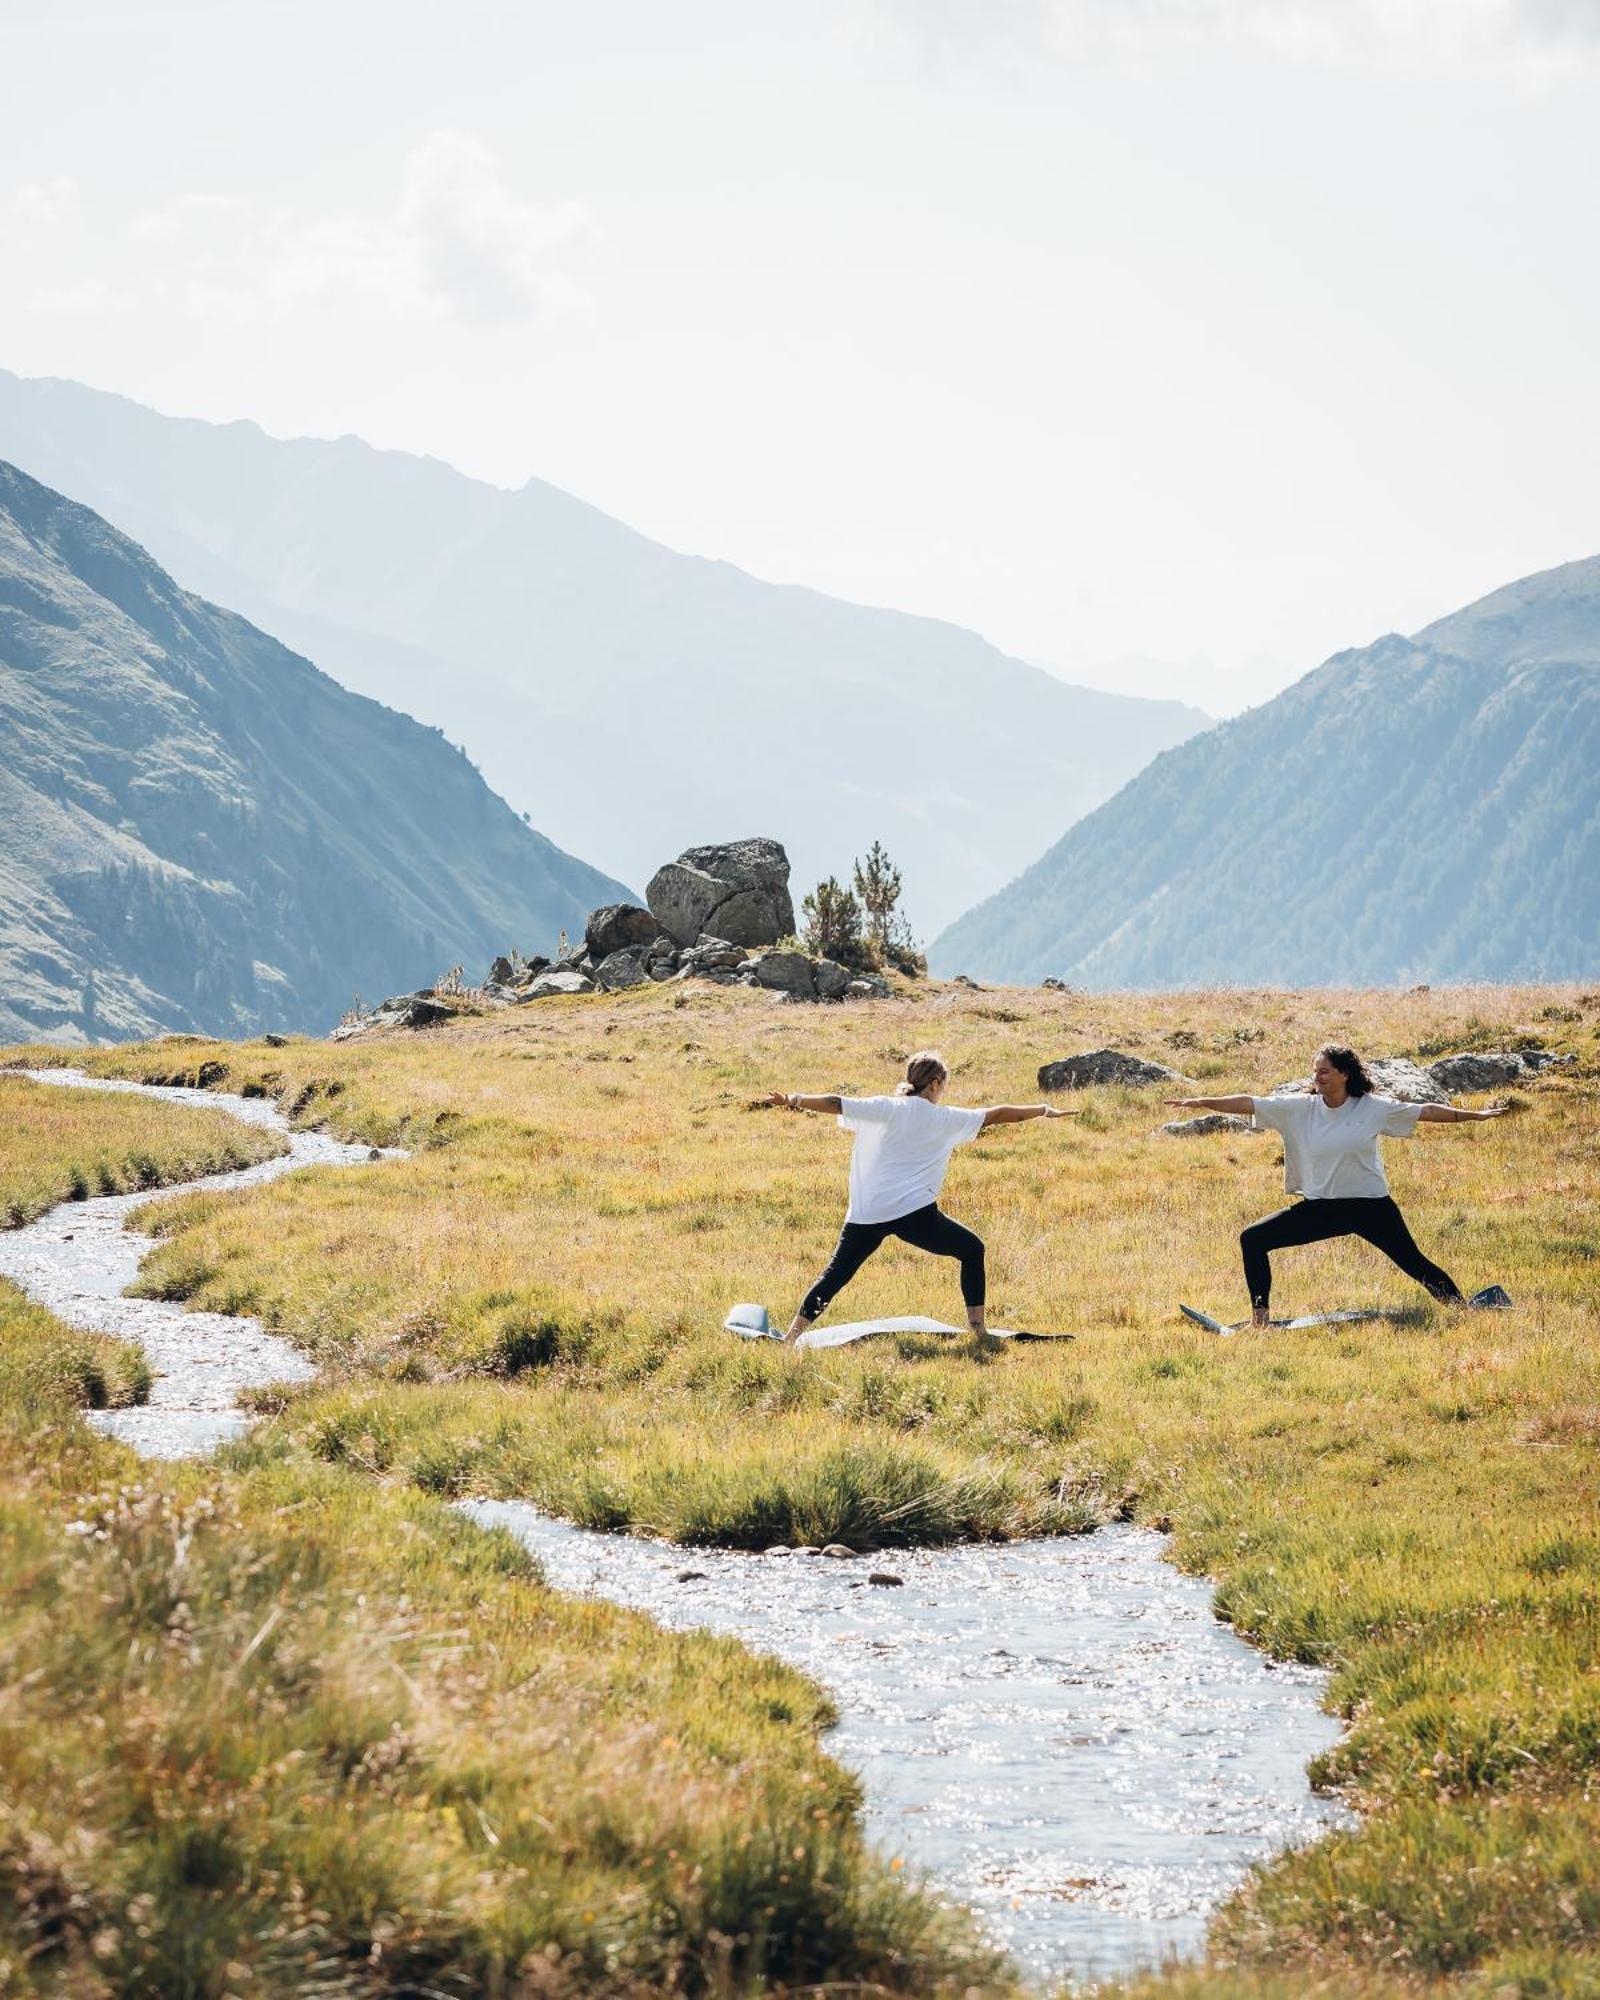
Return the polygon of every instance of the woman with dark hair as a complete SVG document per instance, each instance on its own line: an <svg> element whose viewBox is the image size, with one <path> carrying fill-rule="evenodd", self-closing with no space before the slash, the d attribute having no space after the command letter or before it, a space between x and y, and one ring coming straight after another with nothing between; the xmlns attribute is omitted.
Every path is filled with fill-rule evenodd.
<svg viewBox="0 0 1600 2000"><path fill-rule="evenodd" d="M1286 1189L1300 1201L1243 1230L1240 1241L1254 1324L1268 1324L1271 1283L1270 1253L1276 1250L1354 1234L1373 1244L1441 1302L1465 1303L1451 1275L1422 1254L1391 1195L1377 1147L1380 1137L1411 1137L1419 1123L1459 1124L1502 1116L1504 1105L1476 1112L1448 1105L1404 1103L1378 1094L1359 1056L1347 1047L1326 1044L1315 1056L1309 1090L1277 1097L1227 1096L1168 1100L1175 1107L1250 1116L1256 1128L1275 1130L1283 1137Z"/></svg>
<svg viewBox="0 0 1600 2000"><path fill-rule="evenodd" d="M949 1069L936 1050L913 1054L894 1095L858 1098L773 1092L768 1102L791 1111L836 1114L842 1128L854 1134L847 1215L831 1261L799 1307L785 1337L792 1342L805 1331L890 1235L932 1254L957 1259L969 1326L980 1344L987 1335L985 1249L980 1237L941 1212L937 1203L952 1152L990 1126L1073 1115L1048 1104L967 1109L942 1104Z"/></svg>

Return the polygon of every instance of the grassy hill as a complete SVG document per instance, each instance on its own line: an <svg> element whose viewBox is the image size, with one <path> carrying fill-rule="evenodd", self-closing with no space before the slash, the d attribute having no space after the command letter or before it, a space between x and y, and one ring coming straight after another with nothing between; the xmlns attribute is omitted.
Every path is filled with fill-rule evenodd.
<svg viewBox="0 0 1600 2000"><path fill-rule="evenodd" d="M1583 978L1600 970L1600 556L1520 581L1417 634L1338 655L1274 700L1166 753L1007 887L951 926L929 951L936 971L1024 981L1052 975L1093 987L1200 985L1222 980L1308 985L1421 980Z"/></svg>
<svg viewBox="0 0 1600 2000"><path fill-rule="evenodd" d="M1600 1312L1592 1277L1600 1249L1600 995L1562 987L1127 996L985 994L936 987L863 1009L776 1008L756 993L649 989L375 1042L129 1046L88 1058L102 1072L181 1082L212 1063L351 1137L412 1145L411 1159L165 1205L143 1284L167 1296L260 1313L318 1361L319 1383L260 1399L275 1420L199 1482L227 1514L206 1548L222 1574L240 1546L262 1551L264 1581L236 1622L198 1621L227 1714L227 1663L275 1603L290 1658L336 1660L315 1701L341 1700L358 1590L369 1620L453 1634L423 1691L394 1694L426 1761L393 1787L342 1747L312 1797L270 1732L240 1765L202 1732L184 1797L247 1798L224 1911L229 1951L271 1970L252 1895L289 1867L326 1912L317 1949L355 1967L372 1934L339 1860L368 1823L386 1910L427 1974L456 1921L481 1981L500 1941L558 1935L565 1982L505 1992L761 1991L748 1956L709 1980L706 1937L729 1907L779 1908L761 1949L782 1950L790 1982L876 1980L885 1991L1005 1993L1009 1982L886 1894L850 1837L849 1803L786 1727L717 1742L790 1829L805 1776L840 1813L828 1863L804 1840L789 1899L726 1874L732 1765L707 1776L701 1832L677 1829L711 1889L686 1906L667 1955L660 1787L604 1749L577 1786L560 1729L540 1735L512 1688L700 1757L707 1729L748 1730L755 1688L732 1673L714 1708L689 1704L646 1626L592 1611L585 1647L560 1600L540 1600L480 1541L450 1541L439 1498L517 1493L599 1526L643 1524L685 1541L847 1540L857 1547L1035 1533L1123 1517L1171 1526L1173 1559L1216 1580L1219 1612L1273 1654L1329 1664L1349 1733L1317 1776L1347 1787L1361 1824L1263 1871L1221 1915L1208 1966L1139 1983L1167 2000L1409 2000L1421 1993L1581 1995L1600 1984L1600 1615ZM766 1088L885 1088L908 1050L940 1041L961 1102L1031 1098L1040 1061L1106 1043L1164 1060L1210 1090L1271 1087L1332 1032L1370 1053L1429 1055L1537 1040L1576 1058L1518 1091L1516 1116L1389 1146L1391 1176L1419 1239L1466 1283L1504 1282L1518 1303L1508 1315L1446 1312L1354 1243L1279 1259L1282 1306L1385 1304L1389 1322L1219 1341L1177 1318L1177 1298L1242 1309L1236 1232L1283 1199L1276 1143L1264 1137L1167 1138L1149 1092L1084 1091L1080 1121L991 1132L955 1161L947 1204L989 1238L995 1317L1075 1329L1075 1343L975 1358L919 1336L815 1357L735 1341L718 1329L728 1302L755 1295L786 1311L828 1253L844 1201L845 1140L830 1124L755 1108ZM156 1840L87 1789L94 1829L158 1883L165 1965L212 1907ZM848 1294L860 1312L953 1307L949 1270L891 1248ZM481 1875L466 1919L440 1890L442 1802L476 1800L502 1842L522 1800L559 1832L526 1821L502 1853L461 1803L458 1835ZM16 1712L42 1746L77 1727L45 1654ZM622 1894L617 1922L640 1978L620 1985L570 1891ZM304 1518L319 1582L303 1614L285 1585L284 1524ZM115 1546L131 1577L171 1548L157 1528ZM141 1683L146 1715L187 1714L176 1686ZM789 1676L772 1696L803 1733L817 1722ZM251 1746L280 1681L247 1682ZM422 1843L402 1865L402 1797ZM126 1657L119 1627L95 1673Z"/></svg>
<svg viewBox="0 0 1600 2000"><path fill-rule="evenodd" d="M639 884L681 848L759 828L786 843L800 890L883 840L905 872L911 921L929 934L1014 875L1072 820L1099 803L1158 752L1206 725L1198 709L1072 687L955 625L758 580L730 564L674 551L537 478L513 493L466 477L441 462L344 439L272 439L249 421L220 425L173 418L71 382L26 380L0 370L0 454L103 512L141 540L183 583L237 609L313 658L346 686L402 709L464 744L494 789L565 845Z"/></svg>
<svg viewBox="0 0 1600 2000"><path fill-rule="evenodd" d="M498 950L552 946L561 927L577 930L589 908L627 893L526 826L437 733L344 688L237 616L181 591L144 551L98 516L0 463L0 1034L85 1040L181 1029L327 1028L359 987L368 997L419 986L458 961L480 970Z"/></svg>

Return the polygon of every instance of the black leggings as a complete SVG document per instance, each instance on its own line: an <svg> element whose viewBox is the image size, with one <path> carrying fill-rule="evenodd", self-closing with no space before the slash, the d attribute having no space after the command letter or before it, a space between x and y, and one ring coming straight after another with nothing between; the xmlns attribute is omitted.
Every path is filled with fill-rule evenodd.
<svg viewBox="0 0 1600 2000"><path fill-rule="evenodd" d="M983 1307L986 1298L985 1247L979 1236L942 1213L933 1203L888 1222L865 1224L846 1222L828 1266L806 1296L799 1311L805 1319L814 1321L890 1235L932 1254L959 1259L962 1297L970 1311Z"/></svg>
<svg viewBox="0 0 1600 2000"><path fill-rule="evenodd" d="M1372 1244L1438 1299L1459 1301L1462 1295L1450 1275L1422 1254L1393 1198L1387 1196L1305 1199L1243 1230L1240 1239L1246 1284L1253 1308L1269 1305L1271 1280L1269 1252L1353 1234Z"/></svg>

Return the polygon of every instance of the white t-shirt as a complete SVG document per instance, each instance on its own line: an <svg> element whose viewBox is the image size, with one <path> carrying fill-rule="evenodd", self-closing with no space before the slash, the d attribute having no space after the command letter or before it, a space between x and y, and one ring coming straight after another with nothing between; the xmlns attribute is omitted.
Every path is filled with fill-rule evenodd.
<svg viewBox="0 0 1600 2000"><path fill-rule="evenodd" d="M1379 1137L1410 1137L1416 1129L1422 1106L1371 1093L1347 1099L1331 1110L1315 1091L1291 1095L1252 1099L1254 1126L1279 1132L1283 1138L1286 1189L1309 1198L1384 1197L1390 1192L1378 1150Z"/></svg>
<svg viewBox="0 0 1600 2000"><path fill-rule="evenodd" d="M855 1135L850 1171L847 1223L882 1223L895 1220L937 1201L953 1149L975 1138L983 1126L985 1112L933 1103L923 1098L902 1095L841 1099L840 1125Z"/></svg>

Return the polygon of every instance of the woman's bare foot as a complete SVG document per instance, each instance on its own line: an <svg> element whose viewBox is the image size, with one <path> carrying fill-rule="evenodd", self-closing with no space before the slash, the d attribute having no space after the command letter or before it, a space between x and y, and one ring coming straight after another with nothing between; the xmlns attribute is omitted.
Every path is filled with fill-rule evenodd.
<svg viewBox="0 0 1600 2000"><path fill-rule="evenodd" d="M1269 1307L1254 1307L1252 1313L1251 1324L1256 1327L1267 1327L1270 1323Z"/></svg>
<svg viewBox="0 0 1600 2000"><path fill-rule="evenodd" d="M785 1344L791 1344L815 1322L807 1318L801 1313L797 1312L783 1338Z"/></svg>

